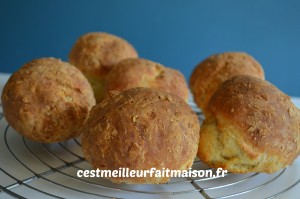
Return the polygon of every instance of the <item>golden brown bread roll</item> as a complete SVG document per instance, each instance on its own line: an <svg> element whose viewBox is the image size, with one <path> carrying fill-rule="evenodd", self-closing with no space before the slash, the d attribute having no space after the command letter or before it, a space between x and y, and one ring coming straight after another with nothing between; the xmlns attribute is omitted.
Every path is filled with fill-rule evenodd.
<svg viewBox="0 0 300 199"><path fill-rule="evenodd" d="M300 151L300 112L290 100L290 98L273 85L266 81L255 77L247 76L236 76L224 82L218 90L214 94L209 102L204 123L201 128L198 155L201 160L212 167L221 167L235 173L258 172L263 172L272 173L291 164L298 155Z"/></svg>
<svg viewBox="0 0 300 199"><path fill-rule="evenodd" d="M110 96L92 108L90 115L82 130L82 146L86 159L92 164L94 168L113 170L117 170L120 168L126 168L140 170L155 168L159 170L164 169L186 170L190 168L196 155L199 141L199 132L200 128L197 116L185 102L180 98L174 95L164 92L147 88L133 88L121 92L115 91L110 92ZM111 178L110 180L116 183L126 182L127 183L147 183L147 184L168 182L169 178L165 177L157 178L148 176L141 178L135 177Z"/></svg>
<svg viewBox="0 0 300 199"><path fill-rule="evenodd" d="M69 55L70 63L74 65L80 69L88 79L92 86L97 103L103 99L103 85L107 74L111 69L112 66L116 64L120 61L127 58L134 58L139 56L133 46L125 40L121 38L111 34L100 32L92 32L81 36L76 42L73 47Z"/></svg>
<svg viewBox="0 0 300 199"><path fill-rule="evenodd" d="M247 54L242 52L227 52L219 54L213 55L209 57L197 65L192 74L190 78L190 86L196 103L205 113L205 109L210 98L213 94L224 81L234 76L239 75L249 75L264 79L264 72L261 66L254 58Z"/></svg>
<svg viewBox="0 0 300 199"><path fill-rule="evenodd" d="M3 112L8 123L18 132L30 139L41 142L54 142L63 141L76 136L80 133L78 130L86 119L90 109L95 103L92 89L89 83L82 73L75 67L67 63L54 58L40 58L32 61L26 64L11 76L5 86L2 94Z"/></svg>
<svg viewBox="0 0 300 199"><path fill-rule="evenodd" d="M166 92L172 93L178 96L187 101L188 97L188 87L184 77L179 71L166 67L158 63L149 60L137 58L130 58L121 61L112 68L106 79L105 88L105 94L107 95L110 91L115 90L122 91L126 89L137 87L146 87L164 90Z"/></svg>

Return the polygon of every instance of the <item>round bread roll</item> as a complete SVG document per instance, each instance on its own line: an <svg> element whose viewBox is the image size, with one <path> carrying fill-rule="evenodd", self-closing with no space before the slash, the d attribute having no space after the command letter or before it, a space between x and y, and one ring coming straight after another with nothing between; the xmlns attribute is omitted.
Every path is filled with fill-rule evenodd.
<svg viewBox="0 0 300 199"><path fill-rule="evenodd" d="M249 75L264 79L264 72L261 66L254 58L247 54L242 52L227 52L219 54L213 55L209 57L197 65L192 74L190 80L190 85L196 104L205 112L206 107L210 99L213 94L224 81L234 76L239 75Z"/></svg>
<svg viewBox="0 0 300 199"><path fill-rule="evenodd" d="M70 53L69 56L70 63L74 65L80 69L88 79L92 86L97 103L103 99L103 87L107 73L111 70L112 66L116 64L120 61L127 58L134 58L139 56L133 46L123 39L114 35L106 33L100 32L91 32L93 33L88 33L82 36L77 40Z"/></svg>
<svg viewBox="0 0 300 199"><path fill-rule="evenodd" d="M166 92L172 93L178 96L187 101L188 99L188 87L184 77L179 71L169 68L165 67L158 63L153 62L145 59L135 58L130 58L121 61L113 67L107 77L105 87L105 94L107 95L110 91L115 90L122 91L126 89L137 87L145 87L159 89L163 90Z"/></svg>
<svg viewBox="0 0 300 199"><path fill-rule="evenodd" d="M205 120L200 133L200 139L198 153L199 158L208 165L215 168L220 167L234 173L259 172L263 172L272 173L291 164L298 155L300 151L300 113L290 100L290 98L273 85L266 81L255 77L247 76L236 76L224 82L212 97L209 103Z"/></svg>
<svg viewBox="0 0 300 199"><path fill-rule="evenodd" d="M18 132L24 136L32 140L45 143L63 141L79 135L79 129L87 118L90 109L95 103L93 92L89 83L82 73L75 67L67 63L54 58L40 58L32 61L26 64L11 76L5 86L2 95L2 103L4 116L10 125Z"/></svg>
<svg viewBox="0 0 300 199"><path fill-rule="evenodd" d="M119 170L119 168L128 168L131 170L144 170L154 168L158 170L166 169L185 170L190 168L196 155L199 141L199 132L200 128L197 116L185 102L180 98L174 95L158 90L147 88L133 88L121 92L117 91L112 91L108 97L92 108L90 115L82 130L82 146L85 157L92 164L94 168L109 170ZM111 182L119 183L123 182L128 183L142 183L151 184L164 183L168 181L169 177L151 177L149 174L145 177L120 177L110 178Z"/></svg>

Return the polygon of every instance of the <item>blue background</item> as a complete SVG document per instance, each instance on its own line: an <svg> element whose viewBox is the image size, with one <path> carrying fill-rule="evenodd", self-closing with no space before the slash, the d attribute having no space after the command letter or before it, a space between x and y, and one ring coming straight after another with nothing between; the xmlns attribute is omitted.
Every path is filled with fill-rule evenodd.
<svg viewBox="0 0 300 199"><path fill-rule="evenodd" d="M43 0L0 0L0 72L12 73L25 63L35 58L52 56L66 60L69 52L76 39L82 34L93 31L103 31L115 34L123 37L133 44L138 51L140 56L180 70L188 79L195 65L211 54L227 51L244 51L254 56L264 67L267 79L289 95L300 96L300 67L299 63L300 53L300 1L296 0L213 0L208 1L192 0L181 1L175 0L154 0L150 1L140 0L88 0L84 1L66 0L53 0L49 1Z"/></svg>

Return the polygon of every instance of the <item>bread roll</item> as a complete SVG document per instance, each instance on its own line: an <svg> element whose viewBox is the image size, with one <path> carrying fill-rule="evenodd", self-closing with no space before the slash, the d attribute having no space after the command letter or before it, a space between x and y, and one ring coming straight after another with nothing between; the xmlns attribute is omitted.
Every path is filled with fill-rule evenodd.
<svg viewBox="0 0 300 199"><path fill-rule="evenodd" d="M200 128L197 116L185 102L180 98L174 95L164 92L147 88L133 88L120 92L116 91L112 92L110 96L92 108L90 115L82 130L82 146L85 157L92 165L95 169L116 170L120 168L128 168L131 170L144 170L154 168L158 170L167 169L184 170L190 168L196 155L199 139L199 132ZM152 177L148 174L147 177L140 178L122 177L109 179L113 182L118 183L124 182L127 183L144 183L148 184L159 183L164 183L168 181L169 177Z"/></svg>
<svg viewBox="0 0 300 199"><path fill-rule="evenodd" d="M103 87L107 73L110 71L112 66L116 64L120 61L127 58L134 58L139 56L133 46L125 40L121 38L111 34L100 32L92 32L81 36L76 42L73 47L69 55L70 63L74 65L80 69L88 79L92 86L95 96L97 103L103 99Z"/></svg>
<svg viewBox="0 0 300 199"><path fill-rule="evenodd" d="M264 79L264 72L261 66L254 58L247 54L242 52L227 52L219 54L213 55L209 57L197 65L192 74L190 80L190 85L196 104L205 112L206 107L210 98L213 94L224 81L234 76L239 75L249 75Z"/></svg>
<svg viewBox="0 0 300 199"><path fill-rule="evenodd" d="M220 167L234 173L259 172L273 173L291 164L298 155L300 151L300 112L290 100L290 98L273 85L266 81L255 77L247 76L236 76L224 82L218 90L214 94L209 102L205 120L201 129L198 155L201 160L210 166L215 168Z"/></svg>
<svg viewBox="0 0 300 199"><path fill-rule="evenodd" d="M122 91L126 89L137 87L145 87L159 89L163 90L167 92L172 93L178 96L187 101L188 97L188 87L184 77L179 71L166 67L158 63L149 60L137 58L130 58L121 61L113 67L107 77L105 86L105 90L106 96L110 91L115 90Z"/></svg>
<svg viewBox="0 0 300 199"><path fill-rule="evenodd" d="M3 112L6 119L11 126L18 132L29 139L40 142L54 142L63 141L78 136L81 131L78 130L86 119L91 108L95 103L92 89L89 83L82 73L75 67L67 63L54 58L40 58L32 61L26 64L11 76L5 86L2 94Z"/></svg>

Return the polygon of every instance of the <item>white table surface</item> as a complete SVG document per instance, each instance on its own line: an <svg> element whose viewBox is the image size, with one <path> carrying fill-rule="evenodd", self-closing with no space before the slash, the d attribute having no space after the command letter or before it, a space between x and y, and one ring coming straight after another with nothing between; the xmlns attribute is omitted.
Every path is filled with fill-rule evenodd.
<svg viewBox="0 0 300 199"><path fill-rule="evenodd" d="M23 145L28 143L28 149L34 149L33 153L39 156L43 157L43 151L46 147L54 153L56 144L44 145L25 140L11 128L9 128L7 135L4 135L5 140L3 140L3 130L7 124L3 118L0 122L0 185L3 187L10 187L12 191L29 198L41 198L40 194L27 187L28 185L46 192L66 198L95 198L95 195L84 194L82 191L78 193L77 189L97 194L109 196L113 199L113 196L124 198L170 198L174 199L203 198L197 191L192 193L169 195L143 194L139 194L124 192L112 191L100 188L95 188L86 183L80 184L75 180L67 178L61 175L47 175L41 178L26 182L26 186L20 185L10 177L5 176L5 172L19 179L32 179L32 174L29 170L24 168L24 165L20 165L9 153L13 153L23 161L29 163L34 171L39 172L48 171L45 165L28 155ZM300 156L291 166L286 169L284 174L269 184L260 188L248 195L240 195L231 198L265 198L287 188L287 186L300 180ZM103 185L113 186L122 189L129 189L149 191L174 192L181 190L190 190L195 188L189 183L185 183L173 185L157 185L153 186L147 185L113 185L105 181ZM254 178L244 183L238 184L218 191L212 192L212 195L225 195L247 190L254 186L260 185L279 174L278 173L270 175L266 174L259 174ZM298 184L288 191L275 198L288 199L300 198L300 184ZM206 186L215 186L220 183L227 180L226 184L230 182L247 175L235 175L213 182L209 182L205 185L205 183L200 185ZM0 88L1 94L3 86L9 77L9 74L0 74ZM62 170L63 173L57 173L66 175L68 174L73 175L77 171L71 168L68 170ZM71 186L74 190L65 188L52 183L48 183L52 180L66 186ZM300 108L300 98L296 97L292 97L292 101ZM8 193L0 192L0 198L13 198ZM68 142L61 144L65 147L71 147L75 143ZM50 164L56 165L60 166L60 161L54 159ZM81 150L77 145L74 150L79 150L77 154L81 154ZM68 156L64 157L64 154L58 154L63 158L71 158ZM83 167L87 166L82 161ZM47 198L53 198L48 195ZM7 150L11 147L11 151Z"/></svg>

